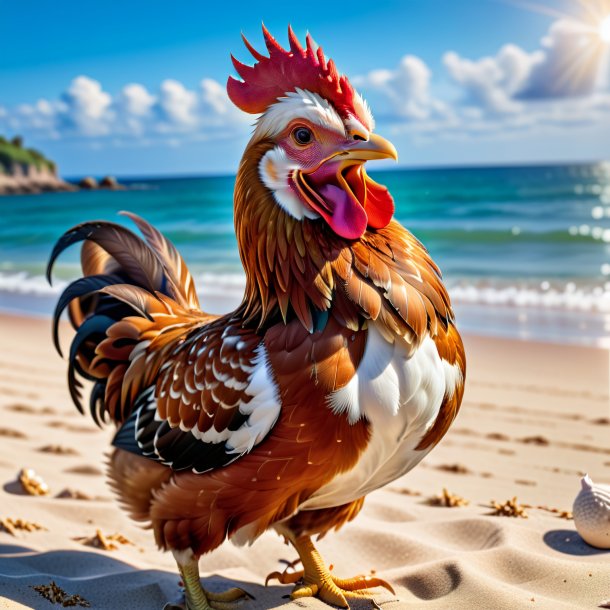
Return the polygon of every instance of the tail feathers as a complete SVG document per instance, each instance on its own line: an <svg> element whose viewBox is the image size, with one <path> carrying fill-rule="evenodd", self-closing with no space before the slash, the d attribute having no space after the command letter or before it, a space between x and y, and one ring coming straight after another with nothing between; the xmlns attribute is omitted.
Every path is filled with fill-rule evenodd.
<svg viewBox="0 0 610 610"><path fill-rule="evenodd" d="M59 354L63 356L58 335L59 321L64 310L73 300L81 297L85 297L94 293L105 287L122 281L121 277L117 275L104 275L100 274L81 278L71 283L63 292L56 306L53 318L54 319L53 330L53 339L55 347ZM81 325L83 321L73 320L77 327Z"/></svg>
<svg viewBox="0 0 610 610"><path fill-rule="evenodd" d="M47 279L51 284L51 271L57 257L66 249L73 244L86 240L93 241L107 252L134 283L152 291L158 290L162 292L166 291L166 279L162 265L155 254L142 240L129 230L114 223L97 221L83 223L66 232L56 244L51 254L47 269Z"/></svg>
<svg viewBox="0 0 610 610"><path fill-rule="evenodd" d="M137 216L126 214L138 225L146 241L120 225L102 221L82 223L67 232L59 239L52 252L47 270L49 282L54 262L64 250L75 243L84 242L81 253L82 268L85 276L71 283L62 294L55 309L53 327L53 341L61 355L58 333L59 318L68 306L71 321L76 331L69 353L68 383L71 396L79 411L83 412L83 379L94 383L89 399L89 409L94 420L99 425L108 415L116 422L122 422L129 416L138 394L154 381L155 364L146 358L145 348L151 341L162 351L167 344L181 335L191 326L207 318L198 309L198 302L193 281L183 260L175 248L159 231Z"/></svg>
<svg viewBox="0 0 610 610"><path fill-rule="evenodd" d="M121 214L130 218L138 227L144 236L151 249L156 253L164 268L167 276L172 279L172 284L180 288L180 295L184 301L176 299L180 304L190 309L199 309L200 306L193 279L184 261L178 251L172 243L164 237L162 233L139 216L129 212L121 212Z"/></svg>

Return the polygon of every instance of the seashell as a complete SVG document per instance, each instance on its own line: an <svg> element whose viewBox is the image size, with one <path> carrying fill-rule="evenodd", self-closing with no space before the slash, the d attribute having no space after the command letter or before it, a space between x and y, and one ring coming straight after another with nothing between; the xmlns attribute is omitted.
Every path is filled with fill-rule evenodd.
<svg viewBox="0 0 610 610"><path fill-rule="evenodd" d="M590 545L599 548L610 548L610 486L593 483L589 476L585 475L581 480L582 487L573 504L573 517L576 528L581 537Z"/></svg>
<svg viewBox="0 0 610 610"><path fill-rule="evenodd" d="M41 496L50 494L49 488L40 475L38 475L32 468L23 468L19 474L19 480L23 488L28 494Z"/></svg>

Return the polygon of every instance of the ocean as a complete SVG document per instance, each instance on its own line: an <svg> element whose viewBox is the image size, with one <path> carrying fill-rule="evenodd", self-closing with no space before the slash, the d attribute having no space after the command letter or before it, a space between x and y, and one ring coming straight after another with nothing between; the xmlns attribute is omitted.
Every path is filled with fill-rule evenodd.
<svg viewBox="0 0 610 610"><path fill-rule="evenodd" d="M388 186L396 202L396 218L424 243L440 267L454 303L460 329L473 333L610 347L610 162L549 166L428 169L399 170L371 173L374 179ZM59 291L79 273L78 247L63 255L56 266L54 285L49 286L43 276L46 262L54 243L63 231L84 220L105 219L129 225L128 219L116 215L119 210L130 210L148 219L176 244L195 277L204 308L213 311L237 304L242 296L244 279L233 230L232 202L233 176L122 180L127 190L60 193L0 198L0 310L50 316Z"/></svg>

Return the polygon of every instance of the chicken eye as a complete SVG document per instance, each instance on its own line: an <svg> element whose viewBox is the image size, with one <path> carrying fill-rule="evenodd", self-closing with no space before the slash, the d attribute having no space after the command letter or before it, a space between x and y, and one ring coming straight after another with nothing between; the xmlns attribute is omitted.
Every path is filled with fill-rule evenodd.
<svg viewBox="0 0 610 610"><path fill-rule="evenodd" d="M292 133L293 137L297 144L304 145L309 144L313 140L313 136L312 132L308 128L302 127L297 127Z"/></svg>

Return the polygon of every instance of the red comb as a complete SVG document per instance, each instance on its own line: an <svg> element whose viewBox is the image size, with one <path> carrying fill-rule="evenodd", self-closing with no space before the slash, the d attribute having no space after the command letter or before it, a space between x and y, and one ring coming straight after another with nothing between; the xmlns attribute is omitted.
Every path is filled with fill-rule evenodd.
<svg viewBox="0 0 610 610"><path fill-rule="evenodd" d="M283 49L263 25L263 33L269 57L265 56L258 52L242 34L245 45L257 62L252 67L242 63L232 55L232 61L237 72L243 80L238 80L230 75L227 84L227 92L232 102L243 111L254 114L262 113L279 98L298 88L316 93L332 103L336 110L343 116L353 115L359 118L354 105L355 91L346 77L339 74L332 59L327 61L321 48L314 49L313 42L309 33L306 38L306 48L303 48L290 26L288 30L290 50Z"/></svg>

